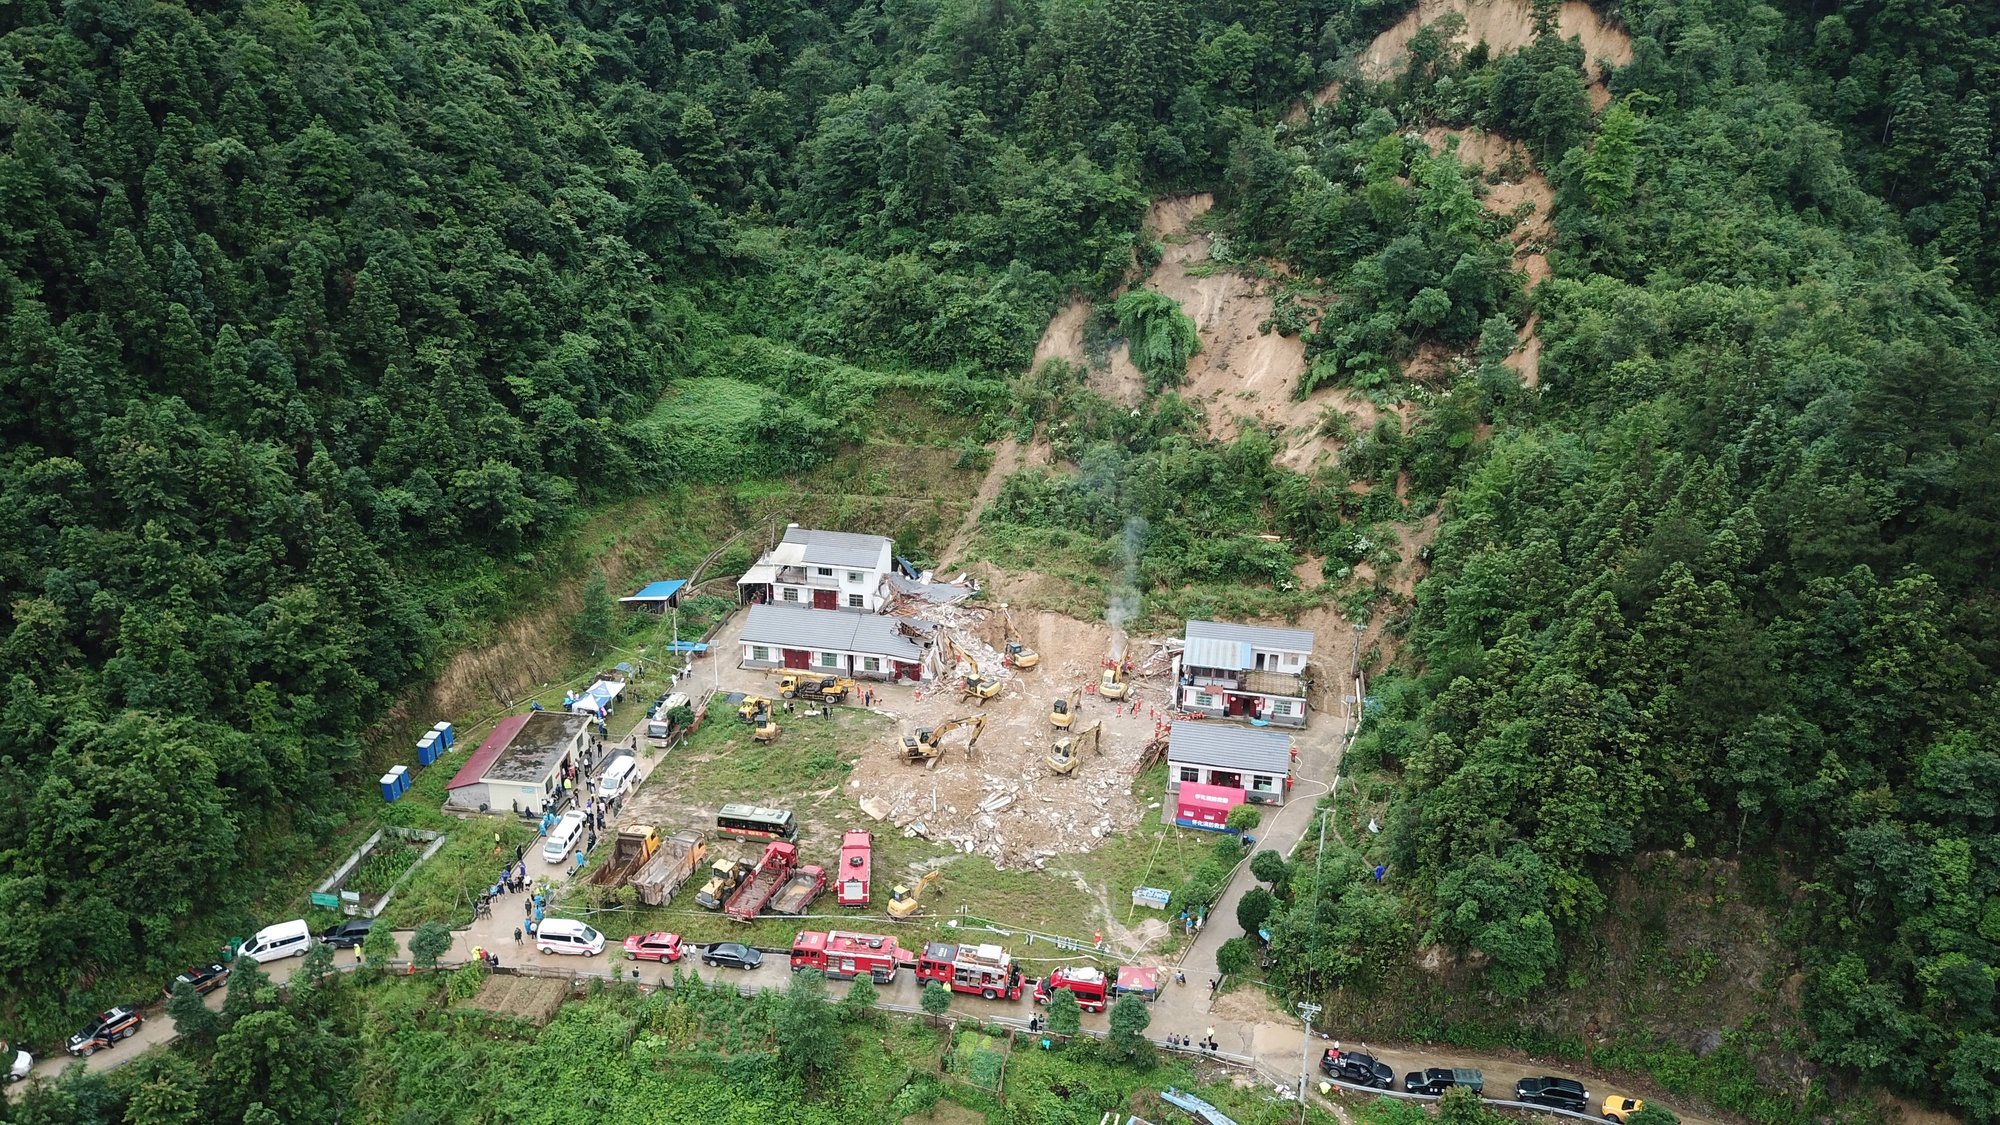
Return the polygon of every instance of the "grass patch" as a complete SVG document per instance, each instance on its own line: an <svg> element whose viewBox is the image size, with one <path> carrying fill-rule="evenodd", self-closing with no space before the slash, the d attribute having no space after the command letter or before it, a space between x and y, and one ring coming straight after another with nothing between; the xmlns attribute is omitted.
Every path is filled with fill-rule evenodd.
<svg viewBox="0 0 2000 1125"><path fill-rule="evenodd" d="M1164 799L1165 766L1147 772L1133 787L1142 811L1140 823L1089 851L1051 859L1048 870L995 868L986 857L957 855L944 847L867 820L844 785L856 753L896 736L894 722L859 708L838 708L829 720L779 716L784 733L769 747L752 742L748 726L726 717L706 724L655 773L640 798L651 803L675 796L703 813L726 801L744 800L790 808L801 820L801 860L832 868L842 832L854 826L875 831L875 901L865 911L841 911L827 894L813 905L820 919L766 918L746 925L694 905L702 879L691 880L668 906L605 910L588 917L612 939L663 928L696 942L739 940L769 948L787 948L801 928L881 929L894 926L906 945L949 933L946 920L988 921L1009 933L999 937L1031 972L1075 960L1076 954L1025 943L1021 929L1081 939L1103 927L1100 911L1108 908L1119 921L1134 925L1153 912L1130 910L1131 892L1140 885L1175 888L1209 853L1214 837L1162 824L1146 805ZM891 888L941 860L945 893L926 892L924 913L913 923L892 923L883 912ZM752 841L711 839L710 859L727 854L755 860L762 848ZM573 889L562 908L567 916L580 914L584 894ZM1175 936L1156 956L1166 957L1182 940Z"/></svg>

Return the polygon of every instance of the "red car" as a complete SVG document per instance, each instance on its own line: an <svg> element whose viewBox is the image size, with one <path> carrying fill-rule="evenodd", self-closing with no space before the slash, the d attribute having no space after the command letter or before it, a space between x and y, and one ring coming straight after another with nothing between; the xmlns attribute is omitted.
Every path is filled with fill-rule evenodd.
<svg viewBox="0 0 2000 1125"><path fill-rule="evenodd" d="M670 963L678 962L684 956L679 934L664 932L653 932L647 934L628 937L624 943L625 954L629 960L649 960Z"/></svg>

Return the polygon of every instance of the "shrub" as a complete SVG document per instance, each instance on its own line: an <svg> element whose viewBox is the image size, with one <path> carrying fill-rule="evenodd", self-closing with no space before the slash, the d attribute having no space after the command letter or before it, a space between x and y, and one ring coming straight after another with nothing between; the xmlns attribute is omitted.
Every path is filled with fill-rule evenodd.
<svg viewBox="0 0 2000 1125"><path fill-rule="evenodd" d="M1225 975L1237 975L1248 971L1254 961L1252 949L1247 939L1243 937L1236 937L1226 941L1217 949L1216 962L1218 970Z"/></svg>
<svg viewBox="0 0 2000 1125"><path fill-rule="evenodd" d="M1232 831L1240 833L1254 830L1261 823L1261 810L1256 806L1247 803L1236 806L1230 810L1224 825Z"/></svg>
<svg viewBox="0 0 2000 1125"><path fill-rule="evenodd" d="M1200 349L1198 328L1175 302L1159 293L1141 288L1129 291L1113 305L1119 330L1129 341L1131 362L1146 376L1146 388L1151 392L1178 385L1185 379L1188 360Z"/></svg>
<svg viewBox="0 0 2000 1125"><path fill-rule="evenodd" d="M1270 915L1276 904L1275 897L1265 888L1258 886L1246 891L1237 904L1236 913L1237 921L1247 935L1255 932Z"/></svg>
<svg viewBox="0 0 2000 1125"><path fill-rule="evenodd" d="M1283 856L1276 852L1268 849L1256 853L1251 860L1251 871L1254 877L1263 882L1270 884L1276 890L1289 879L1289 867Z"/></svg>

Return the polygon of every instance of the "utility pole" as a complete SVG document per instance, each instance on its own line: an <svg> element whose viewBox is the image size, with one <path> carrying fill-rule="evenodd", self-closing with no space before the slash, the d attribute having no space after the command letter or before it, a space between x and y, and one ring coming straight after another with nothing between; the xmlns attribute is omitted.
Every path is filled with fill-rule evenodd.
<svg viewBox="0 0 2000 1125"><path fill-rule="evenodd" d="M1299 1083L1298 1098L1300 1106L1300 1123L1304 1125L1306 1118L1307 1090L1309 1079L1309 1050L1312 1039L1311 1019L1322 1010L1321 1004L1302 1002L1297 1005L1302 1018L1302 1026L1301 1071Z"/></svg>

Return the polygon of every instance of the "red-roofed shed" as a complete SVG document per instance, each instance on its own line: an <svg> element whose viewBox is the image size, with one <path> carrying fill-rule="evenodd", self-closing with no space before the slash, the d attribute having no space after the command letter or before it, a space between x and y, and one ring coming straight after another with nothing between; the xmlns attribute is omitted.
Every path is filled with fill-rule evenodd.
<svg viewBox="0 0 2000 1125"><path fill-rule="evenodd" d="M447 784L447 807L481 812L505 806L538 811L564 761L579 756L590 726L586 717L558 712L540 711L503 718Z"/></svg>

